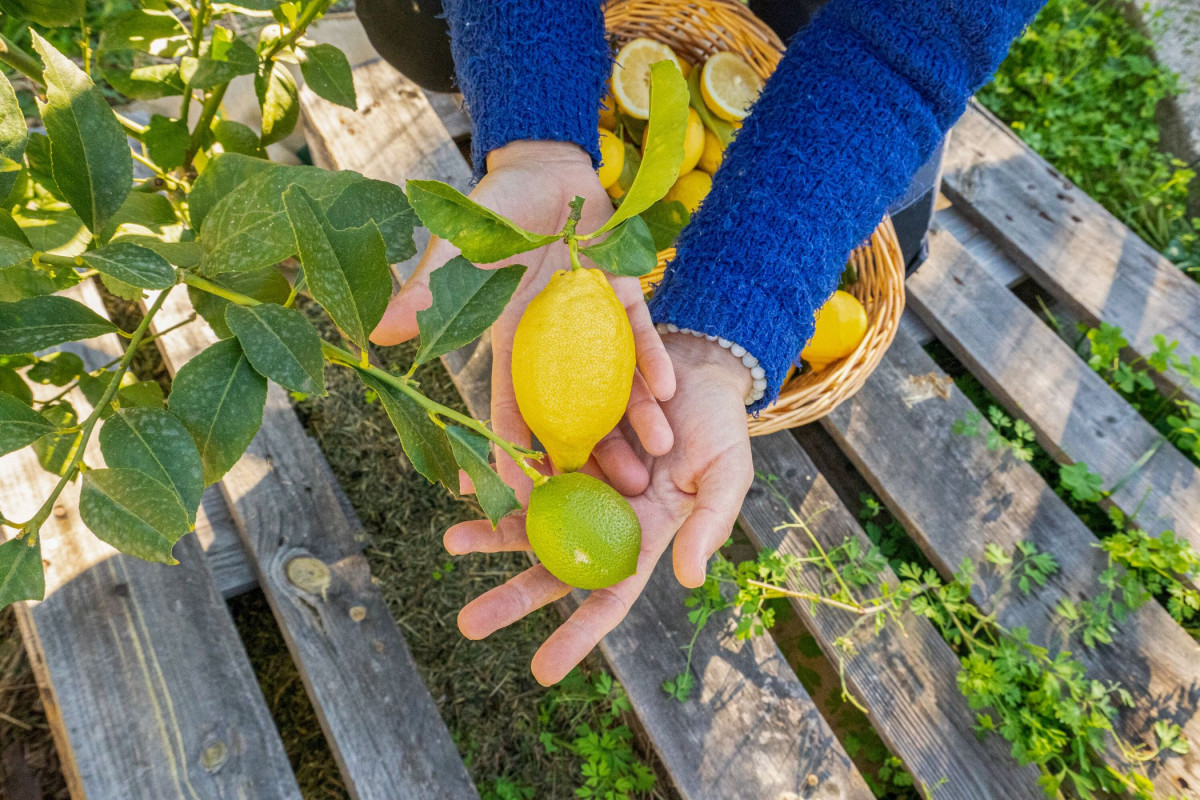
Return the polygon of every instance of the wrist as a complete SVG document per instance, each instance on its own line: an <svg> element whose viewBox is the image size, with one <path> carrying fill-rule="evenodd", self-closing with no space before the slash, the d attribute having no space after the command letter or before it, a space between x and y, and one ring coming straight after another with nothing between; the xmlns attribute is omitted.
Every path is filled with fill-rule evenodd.
<svg viewBox="0 0 1200 800"><path fill-rule="evenodd" d="M592 157L580 146L571 142L546 140L517 140L489 152L486 158L487 168L489 172L519 164L561 164L582 165L590 171L592 167Z"/></svg>
<svg viewBox="0 0 1200 800"><path fill-rule="evenodd" d="M710 340L705 337L682 332L666 332L661 338L677 370L681 368L703 372L707 379L728 386L741 398L748 397L753 387L753 377L749 367L727 347L722 347L718 340Z"/></svg>

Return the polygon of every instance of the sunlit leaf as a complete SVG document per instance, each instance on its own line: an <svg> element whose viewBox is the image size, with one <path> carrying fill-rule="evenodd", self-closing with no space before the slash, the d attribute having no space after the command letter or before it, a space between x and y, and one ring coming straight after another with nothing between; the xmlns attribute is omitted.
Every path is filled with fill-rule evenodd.
<svg viewBox="0 0 1200 800"><path fill-rule="evenodd" d="M461 256L457 256L431 274L429 287L432 294L432 302L429 308L416 312L421 341L415 359L416 363L424 363L467 344L480 336L499 317L518 286L527 267L514 265L492 270L478 268Z"/></svg>
<svg viewBox="0 0 1200 800"><path fill-rule="evenodd" d="M357 104L351 66L344 53L333 44L318 44L313 46L300 48L303 55L301 63L301 71L307 86L319 96L333 103L354 110Z"/></svg>
<svg viewBox="0 0 1200 800"><path fill-rule="evenodd" d="M188 214L194 229L200 230L208 214L217 204L245 182L262 173L278 167L263 159L240 154L226 154L216 156L196 180L188 197Z"/></svg>
<svg viewBox="0 0 1200 800"><path fill-rule="evenodd" d="M191 523L181 500L171 489L138 470L122 468L92 469L84 475L79 504L80 519L96 536L122 552L145 560L170 564L179 563L172 555L174 543L191 529Z"/></svg>
<svg viewBox="0 0 1200 800"><path fill-rule="evenodd" d="M659 251L672 247L683 229L690 221L690 214L684 204L678 201L667 201L663 200L655 203L640 215L647 225L653 238L655 249Z"/></svg>
<svg viewBox="0 0 1200 800"><path fill-rule="evenodd" d="M190 133L186 121L173 119L156 114L151 117L150 123L142 137L148 155L158 166L168 171L183 165L190 143Z"/></svg>
<svg viewBox="0 0 1200 800"><path fill-rule="evenodd" d="M43 469L57 475L63 475L72 461L82 442L82 432L77 432L63 434L53 433L45 435L33 443L32 447ZM63 401L42 409L40 413L58 428L69 428L78 424L78 416L74 409L68 402Z"/></svg>
<svg viewBox="0 0 1200 800"><path fill-rule="evenodd" d="M28 600L42 600L45 591L43 566L39 539L32 547L27 539L14 539L0 544L0 609L19 601Z"/></svg>
<svg viewBox="0 0 1200 800"><path fill-rule="evenodd" d="M254 369L269 379L288 389L309 394L325 395L324 366L320 336L300 311L279 305L265 304L251 307L230 304L226 311L226 324L237 338Z"/></svg>
<svg viewBox="0 0 1200 800"><path fill-rule="evenodd" d="M632 217L611 231L603 241L582 248L581 253L612 274L638 277L649 272L657 265L657 252L653 236L645 221L640 217Z"/></svg>
<svg viewBox="0 0 1200 800"><path fill-rule="evenodd" d="M87 252L82 257L85 264L101 273L136 287L147 289L166 289L175 284L175 270L162 256L151 250L125 241L117 241L96 250Z"/></svg>
<svg viewBox="0 0 1200 800"><path fill-rule="evenodd" d="M77 302L65 297L53 296L27 298L16 302L0 303L0 354L10 354L35 352L57 344L91 338L116 331L116 325Z"/></svg>
<svg viewBox="0 0 1200 800"><path fill-rule="evenodd" d="M454 455L458 463L471 479L477 500L494 528L505 515L521 508L514 492L491 467L489 459L490 444L488 440L476 433L455 425L447 425L446 432Z"/></svg>
<svg viewBox="0 0 1200 800"><path fill-rule="evenodd" d="M99 443L108 467L137 470L172 490L187 513L189 524L194 524L204 487L203 470L198 450L190 433L176 417L159 407L121 408L100 427Z"/></svg>
<svg viewBox="0 0 1200 800"><path fill-rule="evenodd" d="M170 11L158 11L141 8L132 10L105 20L101 29L98 52L134 50L165 59L173 57L188 44L188 33L180 21Z"/></svg>
<svg viewBox="0 0 1200 800"><path fill-rule="evenodd" d="M210 89L230 81L237 76L254 74L258 66L258 57L253 47L230 33L227 29L219 28L228 37L223 40L219 34L215 35L215 48L213 42L204 42L199 57L186 56L180 60L180 76L184 83L189 85L194 89Z"/></svg>
<svg viewBox="0 0 1200 800"><path fill-rule="evenodd" d="M266 153L261 144L258 134L248 126L231 120L219 119L213 122L211 129L213 136L225 153L236 153L260 159L266 159Z"/></svg>
<svg viewBox="0 0 1200 800"><path fill-rule="evenodd" d="M413 256L417 250L412 235L417 218L401 187L385 181L366 179L351 184L340 193L327 210L326 214L330 224L339 229L358 228L371 221L378 227L386 245L386 256L389 263L397 263Z"/></svg>
<svg viewBox="0 0 1200 800"><path fill-rule="evenodd" d="M63 27L76 24L84 14L86 0L0 0L0 11L18 18L28 20L47 27Z"/></svg>
<svg viewBox="0 0 1200 800"><path fill-rule="evenodd" d="M284 304L287 300L292 289L286 277L274 266L266 269L250 272L225 274L212 279L214 283L265 303ZM219 338L230 338L233 334L225 322L226 309L231 305L230 301L208 292L189 286L188 293L194 309L208 323Z"/></svg>
<svg viewBox="0 0 1200 800"><path fill-rule="evenodd" d="M260 107L262 119L261 130L261 142L264 147L268 145L282 140L291 134L298 120L299 112L298 88L291 74L283 64L271 62L266 70L260 69L256 75L255 88Z"/></svg>
<svg viewBox="0 0 1200 800"><path fill-rule="evenodd" d="M29 381L45 385L65 386L85 372L85 366L81 358L74 353L66 351L60 351L42 356L26 373L26 377Z"/></svg>
<svg viewBox="0 0 1200 800"><path fill-rule="evenodd" d="M102 59L101 72L105 80L124 96L139 100L150 100L168 96L182 95L185 89L178 63L160 64L143 64L130 67L123 62L119 64L111 64Z"/></svg>
<svg viewBox="0 0 1200 800"><path fill-rule="evenodd" d="M55 430L54 424L30 408L21 400L9 394L0 393L0 455L6 454L27 446L46 434Z"/></svg>
<svg viewBox="0 0 1200 800"><path fill-rule="evenodd" d="M476 263L492 263L549 244L559 237L555 234L543 235L524 230L504 217L470 199L449 185L437 181L423 180L409 180L406 185L408 199L421 221L430 232L454 244L466 259Z"/></svg>
<svg viewBox="0 0 1200 800"><path fill-rule="evenodd" d="M439 482L452 491L458 492L458 467L444 431L432 421L425 409L405 393L359 369L359 374L364 383L378 395L400 438L404 452L415 469L430 482Z"/></svg>
<svg viewBox="0 0 1200 800"><path fill-rule="evenodd" d="M28 138L28 131L14 90L6 77L0 72L0 156L18 165L22 161ZM20 170L6 169L0 172L0 198L6 197L15 185Z"/></svg>

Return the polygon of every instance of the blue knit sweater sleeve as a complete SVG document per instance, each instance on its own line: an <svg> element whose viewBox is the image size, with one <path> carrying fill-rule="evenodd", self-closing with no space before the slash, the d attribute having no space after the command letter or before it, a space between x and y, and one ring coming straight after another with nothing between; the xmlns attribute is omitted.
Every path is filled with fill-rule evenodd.
<svg viewBox="0 0 1200 800"><path fill-rule="evenodd" d="M790 366L814 332L814 312L835 289L851 249L863 242L963 111L970 95L987 81L1044 0L832 0L794 40L728 152L707 199L679 240L677 253L651 303L653 319L735 341L761 360L767 382L766 394L751 410L773 403Z"/></svg>
<svg viewBox="0 0 1200 800"><path fill-rule="evenodd" d="M595 164L599 164L598 113L611 63L600 0L444 0L443 6L449 25L457 78L473 122L472 159L477 177L485 171L485 157L490 151L518 140L550 140L574 142L591 154Z"/></svg>

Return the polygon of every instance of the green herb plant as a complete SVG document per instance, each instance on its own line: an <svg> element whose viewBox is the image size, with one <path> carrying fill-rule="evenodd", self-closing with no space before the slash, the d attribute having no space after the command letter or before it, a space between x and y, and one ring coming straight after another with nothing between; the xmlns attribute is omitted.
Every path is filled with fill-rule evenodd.
<svg viewBox="0 0 1200 800"><path fill-rule="evenodd" d="M44 596L40 533L63 489L81 477L79 516L93 533L122 552L170 565L174 544L194 527L202 491L235 465L261 425L269 380L299 394L324 396L326 364L352 369L383 404L416 471L456 492L460 467L471 476L480 505L493 525L520 505L489 463L492 446L512 459L535 481L545 480L533 465L541 454L506 441L480 422L428 398L409 372L394 375L370 364L368 338L384 313L393 286L389 266L414 255L413 228L419 221L462 251L431 279L432 306L417 315L421 338L413 368L477 339L499 315L521 280L525 267L476 268L565 240L573 268L583 256L616 275L642 275L655 265L654 238L641 214L662 197L676 179L682 155L689 90L677 69L666 63L653 66L648 153L619 209L596 233L576 234L581 199L561 232L532 233L435 181L409 181L407 190L351 172L273 164L264 149L292 133L300 112L298 89L288 65L297 63L311 91L351 109L356 103L352 73L344 54L305 35L332 0L154 0L101 20L101 30L92 30L81 0L2 1L4 30L32 43L32 52L0 37L0 397L0 456L29 446L58 481L41 506L21 520L0 511L0 524L16 533L0 545L0 606ZM136 349L152 340L155 317L170 296L183 289L220 340L180 367L165 402L159 388L128 379ZM62 292L92 278L127 300L146 298L146 312L135 330L125 331ZM231 80L252 75L262 119L259 132L222 116L221 105ZM114 332L125 338L125 353L113 363L89 370L76 354L49 350ZM177 116L153 115L145 125L113 110L108 98L138 99L179 97ZM341 330L341 343L324 341L294 305L300 292L308 293ZM30 131L9 74L25 88L44 133ZM62 41L78 29L78 62L64 55L43 33ZM277 266L294 256L301 268L293 282ZM84 455L96 435L104 467ZM241 38L260 21L255 41Z"/></svg>
<svg viewBox="0 0 1200 800"><path fill-rule="evenodd" d="M845 665L856 656L861 634L902 628L911 615L928 619L960 657L957 685L976 715L976 729L981 735L997 733L1010 743L1012 756L1021 764L1034 764L1041 772L1040 784L1050 798L1065 792L1087 799L1108 793L1152 800L1154 787L1145 774L1146 767L1167 751L1185 753L1189 747L1178 726L1162 719L1153 725L1154 746L1128 742L1113 727L1119 707L1134 703L1126 688L1086 678L1083 665L1066 649L1055 651L1031 640L1028 629L1006 627L970 601L971 588L979 576L976 565L967 559L948 581L927 564L892 560L896 581L884 575L889 561L876 544L865 548L849 537L838 548L822 549L807 522L775 491L791 517L781 527L804 532L814 546L802 557L764 549L753 559L735 564L718 557L705 583L685 600L697 633L719 613L733 612L736 637L749 638L765 632L775 621L768 601L782 596L810 603L813 613L851 615L847 630L832 643L845 700L867 711L845 684ZM1034 595L1059 568L1053 557L1024 542L1011 554L994 545L985 548L986 567L999 581L998 597L1011 591ZM1166 547L1116 548L1109 552L1114 560L1176 567L1182 558L1174 541ZM685 671L663 684L665 693L686 702L692 686L690 659L696 637L686 646ZM815 575L820 591L799 590L801 574ZM879 524L878 505L864 507L863 518ZM1121 770L1105 759L1105 753L1118 753L1125 763ZM760 475L770 488L776 479Z"/></svg>

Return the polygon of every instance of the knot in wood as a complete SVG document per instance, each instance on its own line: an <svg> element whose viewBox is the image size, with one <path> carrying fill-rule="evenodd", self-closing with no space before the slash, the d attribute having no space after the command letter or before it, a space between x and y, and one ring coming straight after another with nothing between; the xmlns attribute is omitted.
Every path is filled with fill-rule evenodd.
<svg viewBox="0 0 1200 800"><path fill-rule="evenodd" d="M365 607L360 605L356 605L350 608L349 613L350 618L355 622L362 622L366 617L367 613Z"/></svg>
<svg viewBox="0 0 1200 800"><path fill-rule="evenodd" d="M291 559L287 564L285 570L287 578L293 585L310 594L319 595L324 599L331 582L331 576L329 568L321 560L307 556L302 556Z"/></svg>
<svg viewBox="0 0 1200 800"><path fill-rule="evenodd" d="M213 772L220 768L228 759L228 749L224 742L218 740L206 748L201 755L200 762L202 767L209 772Z"/></svg>

